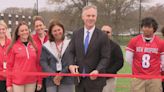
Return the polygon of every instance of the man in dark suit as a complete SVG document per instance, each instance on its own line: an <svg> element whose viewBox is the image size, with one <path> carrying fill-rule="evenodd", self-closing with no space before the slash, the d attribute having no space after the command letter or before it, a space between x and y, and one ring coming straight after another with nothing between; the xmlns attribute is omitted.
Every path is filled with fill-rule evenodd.
<svg viewBox="0 0 164 92"><path fill-rule="evenodd" d="M107 68L106 71L107 73L111 74L115 74L123 67L123 63L124 59L123 60L123 55L122 51L120 47L116 42L112 41L112 28L110 26L106 25L104 25L101 30L107 34L109 39L109 44L111 47L111 51L110 56L111 54L110 63ZM103 92L115 92L115 88L116 82L115 78L111 77L112 78L107 78L106 82L106 86L103 88Z"/></svg>
<svg viewBox="0 0 164 92"><path fill-rule="evenodd" d="M93 75L94 74L104 73L108 62L110 50L110 48L108 44L108 39L107 35L100 30L95 27L95 25L97 18L97 10L96 6L87 6L83 8L82 15L82 19L84 23L84 27L79 30L74 32L72 38L72 39L68 48L68 55L67 60L69 64L69 68L70 72L74 74L78 73L89 74ZM76 87L76 92L102 92L103 87L106 83L105 82L105 78L100 78L95 76L89 77L83 76L79 78L80 82L79 83Z"/></svg>

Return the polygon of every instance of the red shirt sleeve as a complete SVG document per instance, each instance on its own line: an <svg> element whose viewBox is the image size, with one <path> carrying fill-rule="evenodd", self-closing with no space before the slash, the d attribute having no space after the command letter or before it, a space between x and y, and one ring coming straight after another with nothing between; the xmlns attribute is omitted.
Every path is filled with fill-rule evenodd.
<svg viewBox="0 0 164 92"><path fill-rule="evenodd" d="M163 44L164 46L164 40L160 40L160 54L163 55L164 55L164 49Z"/></svg>
<svg viewBox="0 0 164 92"><path fill-rule="evenodd" d="M40 63L40 56L39 58L40 55L38 53L37 60L37 65L36 63L38 72L42 72L42 69ZM38 83L38 84L42 84L42 81L43 77L42 76L38 76L38 81L37 79Z"/></svg>
<svg viewBox="0 0 164 92"><path fill-rule="evenodd" d="M136 43L134 38L132 38L128 44L126 48L126 50L128 50L134 52L136 48L135 46L135 42Z"/></svg>
<svg viewBox="0 0 164 92"><path fill-rule="evenodd" d="M12 77L11 72L12 74L13 67L15 60L14 62L15 55L13 49L11 49L7 55L8 59L7 57L7 74L6 78L7 76L6 85L7 87L12 86Z"/></svg>

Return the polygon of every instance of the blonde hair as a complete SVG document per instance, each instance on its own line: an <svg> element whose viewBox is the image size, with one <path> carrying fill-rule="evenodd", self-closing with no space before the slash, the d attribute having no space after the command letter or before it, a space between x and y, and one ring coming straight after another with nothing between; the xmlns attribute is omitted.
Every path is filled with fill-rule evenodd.
<svg viewBox="0 0 164 92"><path fill-rule="evenodd" d="M7 30L8 29L7 24L2 20L0 20L0 25L4 26Z"/></svg>
<svg viewBox="0 0 164 92"><path fill-rule="evenodd" d="M4 27L5 27L6 31L6 35L10 40L11 38L11 33L8 31L8 27L4 20L0 20L0 25Z"/></svg>

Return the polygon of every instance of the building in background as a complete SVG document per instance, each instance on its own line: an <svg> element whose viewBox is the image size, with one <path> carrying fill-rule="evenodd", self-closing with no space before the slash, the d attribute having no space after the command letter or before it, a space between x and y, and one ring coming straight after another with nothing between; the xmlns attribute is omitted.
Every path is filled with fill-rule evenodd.
<svg viewBox="0 0 164 92"><path fill-rule="evenodd" d="M9 32L13 32L11 31L15 30L16 27L20 21L25 21L27 24L28 22L28 24L32 31L32 24L31 26L32 22L32 16L19 15L15 14L1 13L0 14L0 20L4 20L8 26L9 30L8 28Z"/></svg>

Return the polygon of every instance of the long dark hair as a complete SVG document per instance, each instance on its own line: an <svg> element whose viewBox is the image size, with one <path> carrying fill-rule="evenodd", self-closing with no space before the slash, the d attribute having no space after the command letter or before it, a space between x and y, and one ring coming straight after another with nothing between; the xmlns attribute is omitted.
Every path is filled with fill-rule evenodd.
<svg viewBox="0 0 164 92"><path fill-rule="evenodd" d="M27 23L23 21L21 22L20 22L12 34L12 40L7 50L7 52L8 54L10 50L18 39L19 38L18 31L19 33L19 28L23 25L25 25L29 28L27 24L25 24ZM28 42L31 42L33 47L37 50L35 51L38 52L38 50L35 44L34 43L34 42L31 35L29 33Z"/></svg>
<svg viewBox="0 0 164 92"><path fill-rule="evenodd" d="M58 26L62 28L63 32L62 39L63 41L65 37L64 33L65 35L65 30L63 25L58 21L52 20L50 23L48 30L48 34L50 42L51 41L55 41L55 40L52 34L52 29L54 26Z"/></svg>

